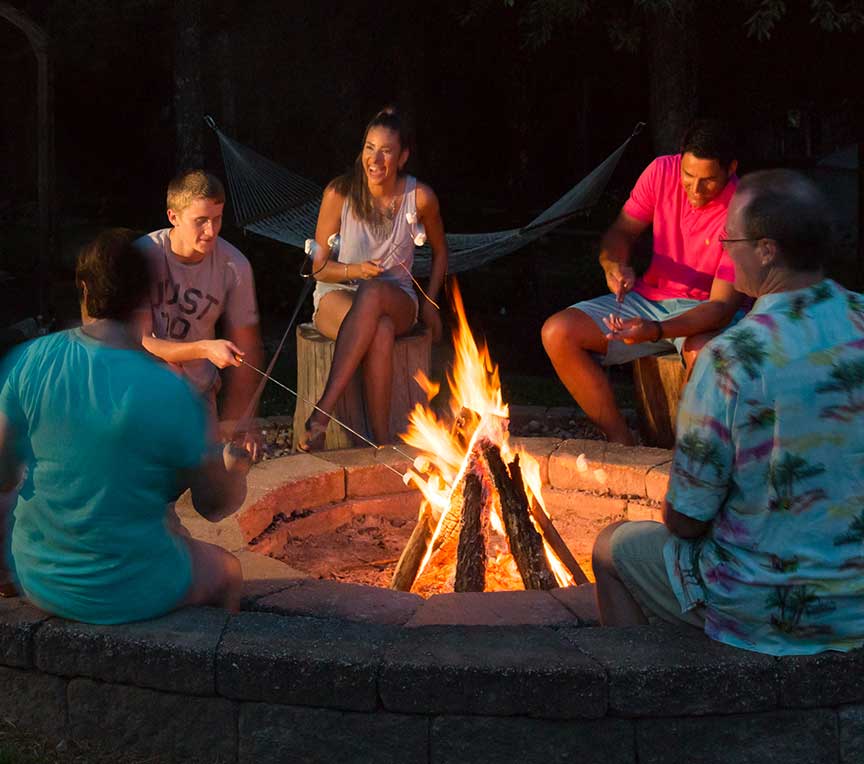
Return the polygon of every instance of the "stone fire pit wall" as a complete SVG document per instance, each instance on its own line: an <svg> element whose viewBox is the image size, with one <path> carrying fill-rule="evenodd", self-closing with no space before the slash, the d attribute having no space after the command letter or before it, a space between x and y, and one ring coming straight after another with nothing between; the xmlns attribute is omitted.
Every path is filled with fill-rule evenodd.
<svg viewBox="0 0 864 764"><path fill-rule="evenodd" d="M278 586L251 581L247 587L244 612L234 615L212 608L188 608L153 621L114 627L87 626L50 617L21 600L0 600L0 719L49 738L85 741L159 761L252 762L472 762L631 764L698 762L813 764L864 762L864 652L780 659L728 648L697 634L682 634L663 626L608 629L586 626L579 620L544 626L417 626L278 612L260 612ZM614 501L622 516L647 517L656 512L671 454L660 450L613 448L599 442L535 440L531 450L548 451L544 468L553 515L556 500ZM280 526L263 506L282 512L276 494L288 499L296 489L275 479L277 467L267 467L239 519L246 535L264 545ZM315 480L326 487L334 466L343 483L326 502L351 504L351 491L380 491L380 482L367 480L377 467L367 456L346 452L325 458ZM307 489L311 462L290 465Z"/></svg>

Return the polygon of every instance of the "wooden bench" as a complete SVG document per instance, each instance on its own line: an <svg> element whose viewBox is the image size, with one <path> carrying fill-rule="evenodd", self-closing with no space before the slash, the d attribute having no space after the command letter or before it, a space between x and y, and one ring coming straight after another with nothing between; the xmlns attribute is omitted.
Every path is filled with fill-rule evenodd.
<svg viewBox="0 0 864 764"><path fill-rule="evenodd" d="M633 362L633 375L636 407L640 434L646 445L670 449L674 447L677 410L686 380L686 370L679 355L674 353L663 355L642 357Z"/></svg>
<svg viewBox="0 0 864 764"><path fill-rule="evenodd" d="M431 340L426 332L417 331L397 339L394 347L389 441L394 442L398 433L406 431L408 415L416 403L427 403L427 396L413 378L418 369L429 375L431 358ZM312 404L317 402L322 394L329 375L336 343L320 334L311 323L299 324L296 331L297 347L297 386L298 398L294 416L293 445L296 449L305 422L312 410ZM362 375L358 370L332 412L335 417L366 437L370 435L366 416L363 392ZM331 421L325 440L325 450L348 448L365 444L342 427Z"/></svg>

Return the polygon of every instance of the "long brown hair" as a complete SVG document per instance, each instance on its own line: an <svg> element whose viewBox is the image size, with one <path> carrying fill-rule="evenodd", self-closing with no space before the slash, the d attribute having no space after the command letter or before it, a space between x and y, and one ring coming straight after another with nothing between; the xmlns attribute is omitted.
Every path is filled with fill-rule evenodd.
<svg viewBox="0 0 864 764"><path fill-rule="evenodd" d="M352 168L332 181L331 186L337 193L348 198L350 208L357 218L373 225L381 223L381 216L374 204L368 185L363 162L363 151L369 132L376 127L383 127L398 133L401 150L411 149L411 135L405 122L394 106L387 106L376 114L366 126L360 151L353 164ZM399 169L399 175L403 174L405 170Z"/></svg>

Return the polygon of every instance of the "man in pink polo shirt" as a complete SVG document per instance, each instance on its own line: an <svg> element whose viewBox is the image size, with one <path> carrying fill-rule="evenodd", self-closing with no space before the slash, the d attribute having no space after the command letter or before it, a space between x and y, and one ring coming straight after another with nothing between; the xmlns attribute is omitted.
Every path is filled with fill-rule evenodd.
<svg viewBox="0 0 864 764"><path fill-rule="evenodd" d="M733 287L734 267L719 243L725 224L728 205L737 184L737 163L729 135L719 123L700 119L685 132L680 154L658 157L643 171L622 211L602 239L600 259L611 294L575 304L549 317L542 328L543 344L560 379L589 418L604 432L609 441L633 445L633 436L615 402L611 387L601 365L621 364L643 356L678 351L689 370L702 346L729 324L743 300ZM653 254L650 266L640 279L629 264L633 243L651 225L653 230Z"/></svg>

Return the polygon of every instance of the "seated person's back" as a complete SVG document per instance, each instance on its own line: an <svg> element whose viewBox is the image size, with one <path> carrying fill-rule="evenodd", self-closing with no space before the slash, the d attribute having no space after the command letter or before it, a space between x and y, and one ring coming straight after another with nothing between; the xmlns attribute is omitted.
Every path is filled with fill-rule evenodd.
<svg viewBox="0 0 864 764"><path fill-rule="evenodd" d="M106 231L81 253L75 271L81 295L82 326L33 341L8 355L0 376L0 491L18 489L5 556L21 592L44 610L72 619L98 623L113 623L150 618L184 604L235 604L241 580L237 559L217 547L173 534L166 525L166 506L186 487L191 485L195 507L213 520L241 503L248 463L210 449L205 406L190 385L142 348L139 328L133 319L149 289L149 273L144 255L132 246L132 231Z"/></svg>

